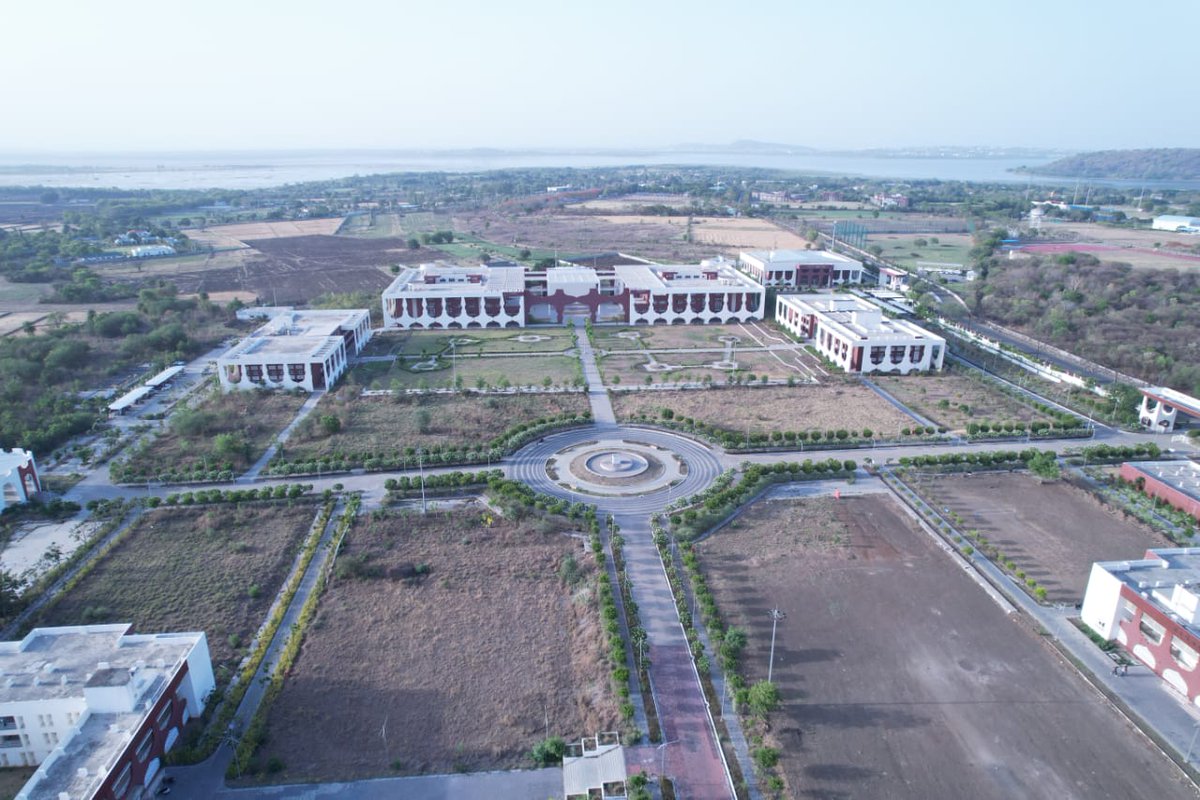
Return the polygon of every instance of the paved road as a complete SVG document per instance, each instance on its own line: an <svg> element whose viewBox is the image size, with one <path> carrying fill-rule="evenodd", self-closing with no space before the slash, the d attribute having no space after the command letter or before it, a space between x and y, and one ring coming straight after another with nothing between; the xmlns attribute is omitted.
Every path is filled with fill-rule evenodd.
<svg viewBox="0 0 1200 800"><path fill-rule="evenodd" d="M599 428L616 426L616 419L596 362L594 350L588 337L584 321L580 318L576 318L575 323L581 362L594 421Z"/></svg>

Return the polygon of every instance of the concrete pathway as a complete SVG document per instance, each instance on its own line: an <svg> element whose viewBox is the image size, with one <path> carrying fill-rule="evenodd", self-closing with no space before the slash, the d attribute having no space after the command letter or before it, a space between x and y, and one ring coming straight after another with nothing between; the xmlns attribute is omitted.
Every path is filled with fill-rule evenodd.
<svg viewBox="0 0 1200 800"><path fill-rule="evenodd" d="M920 425L935 428L939 427L935 422L917 413L902 403L896 398L888 392L865 376L861 376L861 383L870 389L902 413L908 416Z"/></svg>
<svg viewBox="0 0 1200 800"><path fill-rule="evenodd" d="M304 419L311 414L325 394L327 390L314 390L302 405L291 422L280 433L259 459L238 479L242 481L251 481L257 479L260 473L274 457L280 448Z"/></svg>
<svg viewBox="0 0 1200 800"><path fill-rule="evenodd" d="M611 428L616 426L616 419L611 403L599 372L593 348L587 334L585 323L582 319L576 318L575 323L580 359L587 388L588 397L594 422L599 428Z"/></svg>
<svg viewBox="0 0 1200 800"><path fill-rule="evenodd" d="M215 797L230 800L537 800L556 800L561 797L563 784L561 767L536 770L405 777L316 784L301 784L240 788L221 787L207 794L190 794L183 797ZM181 776L174 790L180 792L184 780ZM181 775L181 770L173 769L172 774Z"/></svg>
<svg viewBox="0 0 1200 800"><path fill-rule="evenodd" d="M332 512L319 541L317 548L251 682L238 707L230 726L231 731L239 733L245 730L256 712L266 691L270 677L280 653L295 633L293 629L308 598L316 586L319 576L333 556L330 544L345 508L345 500L339 499ZM197 766L172 768L171 773L178 779L174 789L181 797L202 799L213 796L224 785L225 775L234 755L234 747L223 742L214 755Z"/></svg>

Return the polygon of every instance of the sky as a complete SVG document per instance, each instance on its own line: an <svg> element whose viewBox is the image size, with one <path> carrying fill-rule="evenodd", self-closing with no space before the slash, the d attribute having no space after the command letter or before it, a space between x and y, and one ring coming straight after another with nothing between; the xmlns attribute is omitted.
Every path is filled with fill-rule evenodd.
<svg viewBox="0 0 1200 800"><path fill-rule="evenodd" d="M723 143L746 139L839 149L952 145L1047 147L1070 150L1200 146L1200 105L1194 93L1196 40L1193 9L1072 0L1000 2L788 1L552 0L424 0L143 2L139 0L6 2L0 56L0 151L59 152L320 149L665 147L682 143Z"/></svg>

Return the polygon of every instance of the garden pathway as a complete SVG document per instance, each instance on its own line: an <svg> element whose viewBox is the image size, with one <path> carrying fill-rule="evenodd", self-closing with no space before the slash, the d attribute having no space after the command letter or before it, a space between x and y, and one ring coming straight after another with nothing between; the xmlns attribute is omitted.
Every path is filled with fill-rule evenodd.
<svg viewBox="0 0 1200 800"><path fill-rule="evenodd" d="M312 392L302 405L291 422L280 433L263 454L248 471L238 478L239 481L251 481L255 480L302 421L309 416L326 393L325 389Z"/></svg>
<svg viewBox="0 0 1200 800"><path fill-rule="evenodd" d="M615 414L602 380L597 364L594 351L588 336L584 320L577 318L575 322L580 357L593 419L597 426L603 428L611 428L616 426Z"/></svg>

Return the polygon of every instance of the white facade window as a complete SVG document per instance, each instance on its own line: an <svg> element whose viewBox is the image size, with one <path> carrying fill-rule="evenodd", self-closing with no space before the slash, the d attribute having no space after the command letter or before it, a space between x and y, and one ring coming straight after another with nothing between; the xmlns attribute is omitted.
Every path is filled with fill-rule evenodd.
<svg viewBox="0 0 1200 800"><path fill-rule="evenodd" d="M1143 614L1139 623L1139 629L1146 639L1157 645L1162 643L1166 631L1164 627L1159 623Z"/></svg>
<svg viewBox="0 0 1200 800"><path fill-rule="evenodd" d="M1179 637L1173 637L1170 649L1170 653L1173 659L1182 667L1187 670L1194 670L1200 660L1200 656L1195 649L1179 639Z"/></svg>

